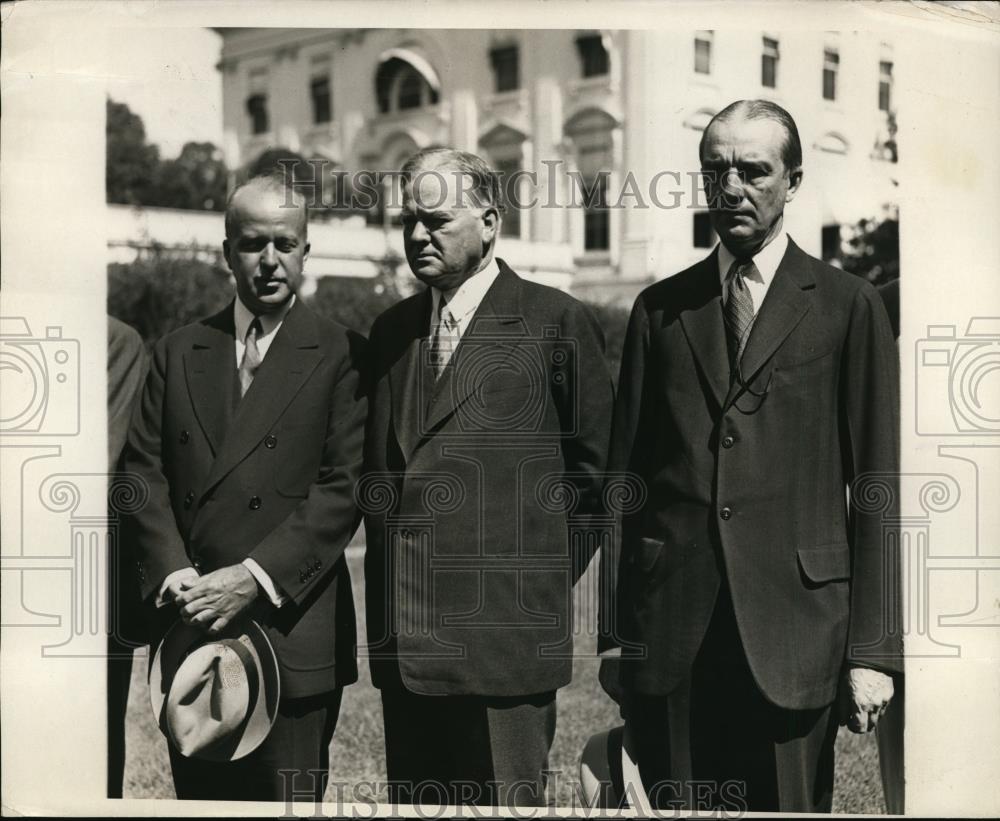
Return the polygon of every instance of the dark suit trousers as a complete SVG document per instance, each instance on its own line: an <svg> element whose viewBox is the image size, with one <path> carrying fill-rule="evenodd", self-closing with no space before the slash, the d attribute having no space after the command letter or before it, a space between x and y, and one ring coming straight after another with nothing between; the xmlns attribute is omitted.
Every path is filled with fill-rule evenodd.
<svg viewBox="0 0 1000 821"><path fill-rule="evenodd" d="M177 798L207 800L306 801L321 801L329 779L329 750L340 709L342 687L329 692L308 697L280 701L276 720L266 740L248 756L232 762L214 762L182 757L170 744L170 760Z"/></svg>
<svg viewBox="0 0 1000 821"><path fill-rule="evenodd" d="M834 743L839 725L833 705L813 710L787 710L765 700L752 677L738 632L728 588L722 587L706 637L696 659L691 676L668 696L645 696L633 693L627 694L626 718L635 743L641 778L654 808L722 809L770 812L830 812L832 807Z"/></svg>
<svg viewBox="0 0 1000 821"><path fill-rule="evenodd" d="M555 734L556 708L555 691L529 696L503 697L418 695L401 688L382 689L387 769L391 802L402 804L470 804L480 806L543 806L545 802L545 775L549 751Z"/></svg>

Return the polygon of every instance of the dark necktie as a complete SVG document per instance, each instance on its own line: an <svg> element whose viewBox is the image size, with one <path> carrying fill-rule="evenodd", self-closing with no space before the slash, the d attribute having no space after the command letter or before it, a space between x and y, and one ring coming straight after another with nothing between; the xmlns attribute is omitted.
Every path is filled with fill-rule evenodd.
<svg viewBox="0 0 1000 821"><path fill-rule="evenodd" d="M724 316L727 333L727 343L731 366L735 367L743 353L755 316L753 300L743 277L755 274L757 270L751 259L736 259L732 264L727 275L726 287L727 293Z"/></svg>
<svg viewBox="0 0 1000 821"><path fill-rule="evenodd" d="M255 317L248 328L245 343L244 354L238 370L241 396L245 396L254 378L255 373L261 364L262 358L258 345L258 339L262 332L262 326L259 318Z"/></svg>

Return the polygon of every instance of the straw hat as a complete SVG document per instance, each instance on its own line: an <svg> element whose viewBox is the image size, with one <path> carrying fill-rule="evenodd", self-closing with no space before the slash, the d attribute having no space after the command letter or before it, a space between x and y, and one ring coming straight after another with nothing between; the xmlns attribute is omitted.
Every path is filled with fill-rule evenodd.
<svg viewBox="0 0 1000 821"><path fill-rule="evenodd" d="M626 726L620 726L591 736L584 748L580 762L580 782L587 806L611 809L633 809L643 816L651 816L651 808L632 751L632 744Z"/></svg>
<svg viewBox="0 0 1000 821"><path fill-rule="evenodd" d="M154 714L161 730L183 756L216 761L236 760L250 753L265 740L276 718L280 691L278 662L270 642L256 621L230 627L217 637L209 637L201 630L178 621L170 629L158 647L149 670L150 699Z"/></svg>

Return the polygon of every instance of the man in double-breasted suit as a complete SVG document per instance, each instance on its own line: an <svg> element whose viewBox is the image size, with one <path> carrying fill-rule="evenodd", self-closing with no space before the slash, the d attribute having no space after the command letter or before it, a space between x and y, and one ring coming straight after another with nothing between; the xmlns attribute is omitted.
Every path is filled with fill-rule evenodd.
<svg viewBox="0 0 1000 821"><path fill-rule="evenodd" d="M535 804L544 800L544 769L555 729L555 692L572 677L571 589L587 558L587 548L571 546L571 520L581 525L599 508L612 405L612 384L603 355L603 337L593 317L581 303L554 289L525 281L492 254L500 223L499 187L495 176L479 157L447 148L418 153L404 168L403 228L407 260L415 276L430 287L390 308L374 322L370 338L370 411L359 500L365 512L367 543L365 570L368 641L373 681L382 694L388 775L397 801L419 803Z"/></svg>
<svg viewBox="0 0 1000 821"><path fill-rule="evenodd" d="M700 152L711 216L721 243L706 260L646 289L635 301L624 350L609 469L633 471L649 490L646 505L624 519L614 628L623 653L618 683L645 786L655 804L774 811L830 811L838 692L843 697L851 730L871 730L893 693L890 673L901 665L895 612L896 566L867 493L880 484L891 494L898 465L897 370L892 334L880 298L869 284L806 255L783 230L783 211L802 183L801 146L792 116L772 102L740 101L718 113L704 132Z"/></svg>
<svg viewBox="0 0 1000 821"><path fill-rule="evenodd" d="M217 315L169 334L156 345L151 370L129 437L124 470L141 475L149 486L149 502L131 521L142 596L167 624L178 617L214 635L238 619L252 617L264 626L279 660L281 695L277 719L263 745L236 762L217 763L185 758L171 746L171 763L178 797L273 800L322 796L327 779L328 750L337 718L342 687L356 680L355 617L344 550L357 524L354 490L360 472L366 403L359 389L363 338L312 313L296 296L308 252L306 203L279 178L256 178L234 191L226 212L225 256L236 281L236 299Z"/></svg>

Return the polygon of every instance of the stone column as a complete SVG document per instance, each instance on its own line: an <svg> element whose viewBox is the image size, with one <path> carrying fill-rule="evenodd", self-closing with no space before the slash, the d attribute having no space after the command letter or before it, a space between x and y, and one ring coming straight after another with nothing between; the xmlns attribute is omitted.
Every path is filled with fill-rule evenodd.
<svg viewBox="0 0 1000 821"><path fill-rule="evenodd" d="M451 143L455 148L473 153L478 153L478 115L476 97L470 89L463 88L454 92L451 97Z"/></svg>
<svg viewBox="0 0 1000 821"><path fill-rule="evenodd" d="M665 171L681 171L676 153L671 150L670 136L678 129L677 114L670 102L669 93L676 46L673 33L657 30L642 31L630 30L624 40L622 89L624 98L623 161L622 178L632 171L642 193L647 208L629 207L622 211L621 245L618 270L623 279L639 279L657 274L662 267L663 231L667 220L677 219L677 209L671 214L660 209L650 199L650 185L656 174ZM667 176L659 186L661 203L668 206L673 199L666 193L679 187Z"/></svg>
<svg viewBox="0 0 1000 821"><path fill-rule="evenodd" d="M537 174L538 205L532 210L532 240L540 242L566 242L566 226L564 209L552 206L566 204L564 188L566 166L555 163L563 160L562 141L563 114L562 95L557 78L551 75L543 74L537 78L532 90L533 126L532 138L534 149L529 168Z"/></svg>

